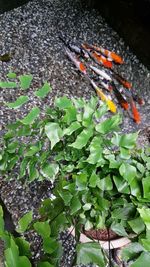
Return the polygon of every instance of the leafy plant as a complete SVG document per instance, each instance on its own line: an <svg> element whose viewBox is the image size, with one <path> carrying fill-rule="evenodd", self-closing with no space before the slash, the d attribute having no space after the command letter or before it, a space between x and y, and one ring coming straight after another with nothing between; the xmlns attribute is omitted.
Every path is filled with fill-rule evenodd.
<svg viewBox="0 0 150 267"><path fill-rule="evenodd" d="M121 122L121 116L118 114L107 118L107 109L106 105L100 105L97 98L92 97L89 101L74 98L71 100L64 96L60 98L56 98L53 108L47 107L44 118L40 119L40 109L34 106L27 116L12 124L8 125L8 130L3 138L0 165L0 169L3 175L8 179L12 178L14 168L20 166L19 178L29 182L36 180L42 181L46 179L50 181L54 184L53 195L54 199L47 199L43 201L40 210L40 220L32 223L30 218L31 226L27 224L26 216L19 224L19 232L22 232L33 227L41 237L43 241L43 249L45 254L44 263L41 263L37 266L59 266L62 253L62 247L59 241L59 233L71 226L75 227L76 250L75 262L86 264L92 262L100 266L106 266L107 257L97 242L82 244L79 241L81 232L93 229L111 229L120 236L126 236L130 238L130 233L134 233L134 238L130 246L123 251L122 256L126 261L135 260L130 266L134 267L147 264L150 256L150 244L149 240L150 220L150 196L149 192L150 184L150 149L138 149L136 146L137 133L123 134L118 134L119 126ZM37 97L45 97L50 89L46 83L42 96L41 89L36 92Z"/></svg>

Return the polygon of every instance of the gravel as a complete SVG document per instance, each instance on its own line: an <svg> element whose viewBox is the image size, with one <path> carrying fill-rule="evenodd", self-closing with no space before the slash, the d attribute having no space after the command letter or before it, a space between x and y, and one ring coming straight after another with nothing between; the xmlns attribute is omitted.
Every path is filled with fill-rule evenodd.
<svg viewBox="0 0 150 267"><path fill-rule="evenodd" d="M31 88L25 92L19 89L1 89L0 102L0 124L1 136L4 132L4 129L6 124L24 116L30 108L36 105L42 108L46 105L52 105L55 96L65 95L71 97L75 96L79 97L82 96L88 99L94 92L87 81L80 75L66 57L63 50L63 46L58 37L60 33L65 33L68 39L98 43L110 50L114 50L124 58L125 64L115 68L133 84L133 90L140 93L145 101L145 105L140 107L142 122L139 126L133 123L129 115L124 113L124 121L121 129L128 132L138 130L143 130L149 126L150 116L150 74L146 67L142 65L136 56L131 52L129 48L113 29L107 25L105 21L96 10L88 10L82 7L80 0L37 0L29 3L21 7L0 15L0 54L8 53L12 53L12 61L5 63L0 61L0 80L5 80L7 73L11 70L15 72L19 75L27 73L33 73L34 79ZM31 209L37 217L37 209L42 199L51 196L51 185L46 182L45 183L35 182L29 185L25 184L16 180L6 183L1 176L0 181L1 196L12 216L14 223L17 224L18 218ZM21 108L12 112L9 108L4 105L4 102L13 102L19 96L25 94L30 97L30 101ZM54 90L41 102L33 93L36 89L42 85L44 81L48 81ZM74 241L67 241L66 256L63 260L65 266L69 266L67 262L68 256L67 252L70 251L69 258L70 260L73 254ZM33 242L33 250L36 251L37 240ZM35 259L37 257L35 252Z"/></svg>

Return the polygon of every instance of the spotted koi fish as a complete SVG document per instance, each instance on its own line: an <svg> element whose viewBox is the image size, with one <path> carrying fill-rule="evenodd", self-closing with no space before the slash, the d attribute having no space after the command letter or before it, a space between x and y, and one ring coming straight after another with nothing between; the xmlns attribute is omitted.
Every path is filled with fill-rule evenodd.
<svg viewBox="0 0 150 267"><path fill-rule="evenodd" d="M129 109L129 105L127 101L122 95L115 85L113 81L112 85L113 87L113 91L120 105L124 110L128 110Z"/></svg>
<svg viewBox="0 0 150 267"><path fill-rule="evenodd" d="M85 75L87 74L86 68L82 62L78 60L78 58L74 55L75 54L70 51L68 50L70 49L65 48L65 51L70 60L71 60L79 71Z"/></svg>
<svg viewBox="0 0 150 267"><path fill-rule="evenodd" d="M114 102L107 97L102 91L95 83L93 80L90 80L91 84L95 90L97 94L100 98L102 101L106 103L109 109L112 113L116 113L117 109L117 108Z"/></svg>
<svg viewBox="0 0 150 267"><path fill-rule="evenodd" d="M94 61L100 65L101 65L107 68L112 68L112 62L110 61L104 56L86 47L86 45L82 44L82 46L84 49Z"/></svg>
<svg viewBox="0 0 150 267"><path fill-rule="evenodd" d="M93 47L96 51L100 52L105 56L108 58L109 58L113 61L118 64L123 64L124 62L122 58L114 52L108 50L101 47L97 47L96 45L93 45Z"/></svg>
<svg viewBox="0 0 150 267"><path fill-rule="evenodd" d="M120 75L114 71L112 69L113 76L118 82L126 88L129 89L131 89L132 85L130 82L129 82L124 78Z"/></svg>
<svg viewBox="0 0 150 267"><path fill-rule="evenodd" d="M104 47L99 47L95 45L90 45L86 43L87 44L83 44L85 45L87 49L94 50L101 53L102 54L110 60L111 60L118 64L123 64L124 62L122 58L117 54L116 53L103 48Z"/></svg>

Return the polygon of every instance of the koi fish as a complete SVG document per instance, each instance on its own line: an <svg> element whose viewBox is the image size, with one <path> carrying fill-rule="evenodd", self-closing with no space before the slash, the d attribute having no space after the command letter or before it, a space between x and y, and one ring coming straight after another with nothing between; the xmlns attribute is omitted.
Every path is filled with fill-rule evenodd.
<svg viewBox="0 0 150 267"><path fill-rule="evenodd" d="M65 48L65 51L70 60L72 61L79 71L83 73L85 76L87 73L86 68L83 63L78 60L78 57L77 59L73 53L68 50L70 49Z"/></svg>
<svg viewBox="0 0 150 267"><path fill-rule="evenodd" d="M105 56L111 59L113 59L111 60L118 64L123 64L124 62L122 58L114 52L112 52L108 50L101 47L97 47L95 44L93 47L96 51L100 52Z"/></svg>
<svg viewBox="0 0 150 267"><path fill-rule="evenodd" d="M82 44L82 46L92 59L94 59L95 62L101 65L102 65L107 68L112 68L112 62L107 59L107 58L100 54L96 52L86 48L86 46Z"/></svg>
<svg viewBox="0 0 150 267"><path fill-rule="evenodd" d="M106 90L110 91L114 90L113 89L112 85L110 85L104 82L105 81L100 81L100 83Z"/></svg>
<svg viewBox="0 0 150 267"><path fill-rule="evenodd" d="M130 101L132 113L133 115L133 119L138 125L141 121L141 118L139 113L134 102L132 96L130 100Z"/></svg>
<svg viewBox="0 0 150 267"><path fill-rule="evenodd" d="M102 91L95 83L93 80L90 80L91 83L97 94L100 98L102 101L106 103L109 109L112 113L116 113L117 108L114 102L107 97Z"/></svg>
<svg viewBox="0 0 150 267"><path fill-rule="evenodd" d="M101 53L108 58L116 63L121 64L125 63L124 62L122 58L114 52L112 52L108 50L103 48L104 47L99 47L95 45L90 45L86 43L87 44L83 44L85 45L87 49L94 50Z"/></svg>
<svg viewBox="0 0 150 267"><path fill-rule="evenodd" d="M91 56L97 63L102 65L107 68L112 68L112 62L107 60L105 56L104 58L104 56L99 54L99 53L93 51L89 53L91 54Z"/></svg>
<svg viewBox="0 0 150 267"><path fill-rule="evenodd" d="M116 73L116 72L112 70L113 75L116 80L126 88L129 89L132 87L132 84L125 79L120 75Z"/></svg>
<svg viewBox="0 0 150 267"><path fill-rule="evenodd" d="M128 110L129 106L128 102L126 100L122 95L115 85L113 81L113 90L116 97L120 105L124 110Z"/></svg>
<svg viewBox="0 0 150 267"><path fill-rule="evenodd" d="M85 51L80 47L73 43L69 42L66 41L63 36L59 36L59 38L65 45L67 47L73 52L75 52L75 53L80 55L84 57L85 58L89 58L89 56L87 52Z"/></svg>
<svg viewBox="0 0 150 267"><path fill-rule="evenodd" d="M140 96L138 95L134 95L133 98L139 105L144 105L145 103L144 99Z"/></svg>
<svg viewBox="0 0 150 267"><path fill-rule="evenodd" d="M99 75L108 81L112 81L112 78L105 72L104 71L97 68L91 65L89 67L97 74Z"/></svg>

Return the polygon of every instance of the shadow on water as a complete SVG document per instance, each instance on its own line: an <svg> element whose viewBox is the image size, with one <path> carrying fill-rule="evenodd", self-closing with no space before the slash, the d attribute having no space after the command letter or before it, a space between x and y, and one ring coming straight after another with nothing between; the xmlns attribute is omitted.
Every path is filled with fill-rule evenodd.
<svg viewBox="0 0 150 267"><path fill-rule="evenodd" d="M6 11L8 11L14 8L16 8L30 1L28 0L0 0L0 14Z"/></svg>

